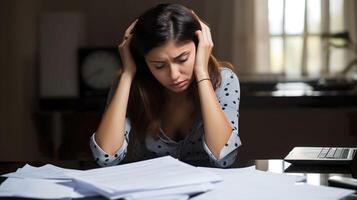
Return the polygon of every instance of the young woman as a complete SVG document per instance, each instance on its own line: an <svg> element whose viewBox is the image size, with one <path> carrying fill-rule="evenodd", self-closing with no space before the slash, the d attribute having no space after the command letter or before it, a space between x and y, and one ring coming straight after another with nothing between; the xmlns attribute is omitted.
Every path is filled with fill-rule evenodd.
<svg viewBox="0 0 357 200"><path fill-rule="evenodd" d="M217 61L211 53L213 44L209 27L192 11L181 5L175 4L161 4L147 11L128 27L122 42L119 46L119 51L123 66L118 78L114 83L109 93L106 110L103 116L99 127L90 140L90 146L94 156L99 165L104 166L115 165L119 163L125 158L131 161L141 160L161 156L170 155L190 164L204 166L227 167L233 163L237 156L237 149L241 144L238 132L239 103L240 97L239 81L235 73L229 68L231 64Z"/></svg>

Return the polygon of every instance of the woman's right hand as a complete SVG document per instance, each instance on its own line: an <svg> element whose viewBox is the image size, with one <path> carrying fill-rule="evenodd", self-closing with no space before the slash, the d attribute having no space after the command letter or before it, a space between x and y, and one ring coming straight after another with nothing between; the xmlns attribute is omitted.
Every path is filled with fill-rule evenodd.
<svg viewBox="0 0 357 200"><path fill-rule="evenodd" d="M130 52L130 47L129 49L131 39L132 37L132 31L137 21L137 19L126 29L122 43L118 46L119 52L121 59L123 67L123 73L129 73L133 78L136 72L136 65L134 60Z"/></svg>

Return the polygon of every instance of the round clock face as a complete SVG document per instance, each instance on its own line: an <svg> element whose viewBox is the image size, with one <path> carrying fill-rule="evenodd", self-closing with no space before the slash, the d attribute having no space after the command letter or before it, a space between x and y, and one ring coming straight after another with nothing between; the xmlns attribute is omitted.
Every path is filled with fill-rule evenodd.
<svg viewBox="0 0 357 200"><path fill-rule="evenodd" d="M105 89L109 88L119 66L118 59L115 54L105 51L96 51L91 53L87 56L83 62L83 66L81 70L83 81L89 86L95 89Z"/></svg>

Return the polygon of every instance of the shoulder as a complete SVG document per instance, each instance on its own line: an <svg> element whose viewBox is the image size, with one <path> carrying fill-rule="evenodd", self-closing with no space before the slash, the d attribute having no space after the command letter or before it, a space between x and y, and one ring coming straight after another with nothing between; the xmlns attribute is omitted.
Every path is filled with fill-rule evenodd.
<svg viewBox="0 0 357 200"><path fill-rule="evenodd" d="M239 79L235 72L231 69L227 67L221 67L220 69L221 81L219 85L216 89L216 92L220 92L222 90L227 87L232 88L232 87L235 88L239 89L240 85L239 84Z"/></svg>

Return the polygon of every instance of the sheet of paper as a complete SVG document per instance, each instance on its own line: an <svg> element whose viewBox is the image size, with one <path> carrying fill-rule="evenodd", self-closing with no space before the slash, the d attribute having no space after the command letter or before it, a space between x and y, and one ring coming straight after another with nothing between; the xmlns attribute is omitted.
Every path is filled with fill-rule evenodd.
<svg viewBox="0 0 357 200"><path fill-rule="evenodd" d="M229 168L225 169L219 168L203 167L198 167L196 168L201 169L203 170L212 172L217 173L221 175L223 173L240 173L252 171L256 171L255 166L248 166L250 167L238 168Z"/></svg>
<svg viewBox="0 0 357 200"><path fill-rule="evenodd" d="M177 187L154 190L143 191L135 192L123 195L113 196L110 198L114 199L123 198L128 200L133 199L152 199L161 196L182 195L192 195L204 192L211 190L215 187L214 184L210 183L206 183L202 184L198 184Z"/></svg>
<svg viewBox="0 0 357 200"><path fill-rule="evenodd" d="M164 196L160 196L150 197L150 200L185 200L189 199L189 195L162 195ZM149 198L126 198L126 200L146 200Z"/></svg>
<svg viewBox="0 0 357 200"><path fill-rule="evenodd" d="M201 169L210 171L218 174L224 178L224 180L229 178L231 175L231 174L235 175L238 173L256 173L266 175L267 172L271 177L271 178L282 179L283 179L292 183L304 181L306 180L306 177L304 176L296 175L284 174L269 172L258 170L255 169L255 166L249 166L251 167L239 168L235 168L225 169L215 168L201 167L197 167Z"/></svg>
<svg viewBox="0 0 357 200"><path fill-rule="evenodd" d="M23 167L18 169L17 172L28 172L34 170L35 170L39 167L35 167L28 164L24 164L26 165L24 166Z"/></svg>
<svg viewBox="0 0 357 200"><path fill-rule="evenodd" d="M216 199L252 199L250 200L259 199L271 200L290 199L338 199L353 193L353 191L328 187L318 187L300 183L296 184L302 177L292 176L284 174L280 174L256 170L230 171L225 171L219 172L219 170L215 170L225 181L218 183L216 187L212 190L197 196L191 199L197 200ZM333 198L326 198L327 194Z"/></svg>
<svg viewBox="0 0 357 200"><path fill-rule="evenodd" d="M23 168L21 168L15 172L2 175L3 177L22 178L28 178L49 179L70 179L69 177L65 175L65 173L74 172L81 172L81 170L68 169L62 168L49 164L39 167L34 167L30 165L26 164Z"/></svg>
<svg viewBox="0 0 357 200"><path fill-rule="evenodd" d="M76 183L73 181L68 181L66 182L57 183L60 184L73 188L73 192L72 193L71 198L79 198L88 197L97 196L101 195L96 192Z"/></svg>
<svg viewBox="0 0 357 200"><path fill-rule="evenodd" d="M49 199L68 198L80 198L94 196L98 196L99 194L90 190L84 189L86 188L81 188L76 185L71 181L67 180L57 180L41 179L19 178L7 178L0 186L0 196L5 197L13 196L31 198Z"/></svg>
<svg viewBox="0 0 357 200"><path fill-rule="evenodd" d="M197 184L198 184L222 181L221 177L214 173L191 166L169 156L166 156L145 161L116 166L95 169L84 171L81 173L66 173L66 175L70 176L83 185L109 198L112 196L123 195L134 192L141 191L174 187Z"/></svg>
<svg viewBox="0 0 357 200"><path fill-rule="evenodd" d="M283 199L318 199L339 199L355 192L354 191L343 189L321 186L314 186L303 183L295 183L304 179L304 177L260 171L252 167L233 169L223 169L199 167L190 166L171 157L163 157L129 164L83 171L79 170L66 169L50 165L45 165L41 167L34 167L30 165L26 165L13 173L5 174L9 178L0 185L0 196L5 197L14 196L21 197L45 199L72 198L78 198L90 196L95 196L100 194L112 199L122 197L128 200L140 200L144 199L159 200L167 199L182 200L188 199L190 195L205 192L192 198L197 200L208 199L272 199L276 200Z"/></svg>
<svg viewBox="0 0 357 200"><path fill-rule="evenodd" d="M7 178L0 186L0 196L5 197L13 196L20 197L32 198L45 199L71 198L74 191L73 188L60 184L56 184L60 182L51 180L33 179L11 178Z"/></svg>

